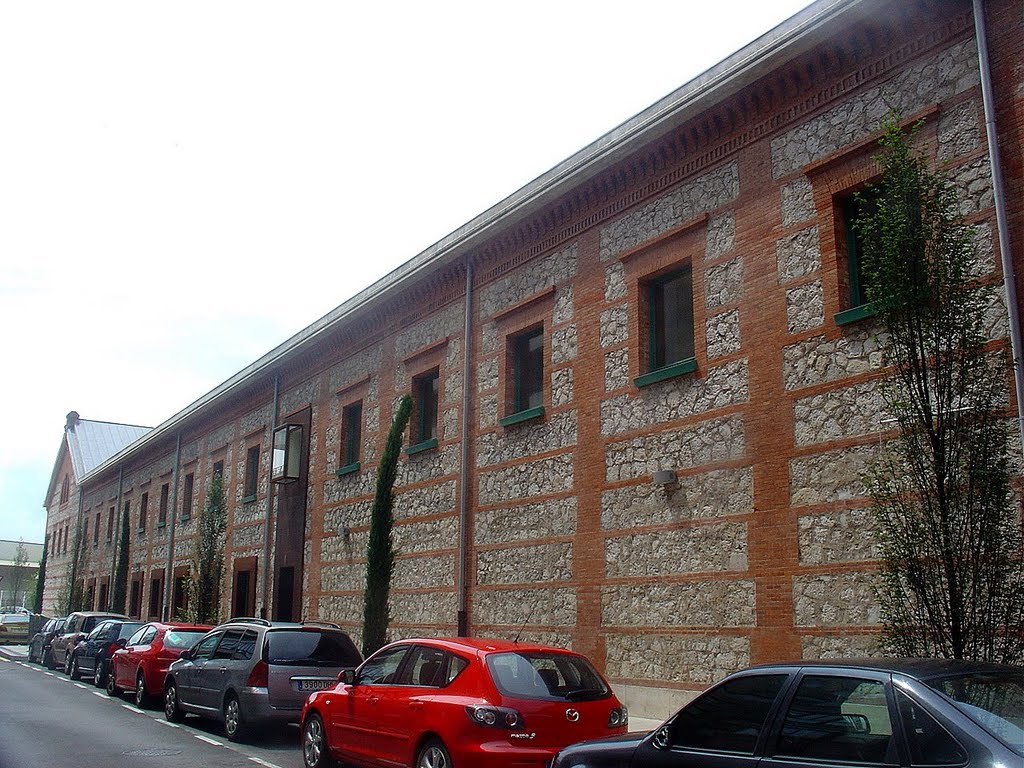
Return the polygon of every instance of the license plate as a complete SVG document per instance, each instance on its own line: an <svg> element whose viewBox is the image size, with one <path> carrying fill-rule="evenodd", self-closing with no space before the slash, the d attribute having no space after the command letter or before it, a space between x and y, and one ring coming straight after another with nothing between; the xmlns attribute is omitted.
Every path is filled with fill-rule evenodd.
<svg viewBox="0 0 1024 768"><path fill-rule="evenodd" d="M334 681L328 680L302 680L297 681L298 691L309 692L323 690L330 688L334 683Z"/></svg>

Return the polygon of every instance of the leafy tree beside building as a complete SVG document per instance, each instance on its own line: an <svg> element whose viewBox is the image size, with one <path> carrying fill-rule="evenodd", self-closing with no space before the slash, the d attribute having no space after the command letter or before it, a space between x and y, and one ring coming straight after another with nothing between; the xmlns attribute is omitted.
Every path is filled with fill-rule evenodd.
<svg viewBox="0 0 1024 768"><path fill-rule="evenodd" d="M885 349L888 372L880 388L897 433L887 444L867 476L882 566L876 590L883 626L882 647L886 654L974 659L1010 663L1024 662L1024 555L1020 522L1011 493L1011 463L1008 445L1008 396L1010 368L1001 345L989 341L986 326L994 289L978 268L973 229L964 223L955 189L914 146L915 132L903 132L893 120L881 141L881 180L860 196L860 213L853 226L862 243L867 296L888 339Z"/></svg>

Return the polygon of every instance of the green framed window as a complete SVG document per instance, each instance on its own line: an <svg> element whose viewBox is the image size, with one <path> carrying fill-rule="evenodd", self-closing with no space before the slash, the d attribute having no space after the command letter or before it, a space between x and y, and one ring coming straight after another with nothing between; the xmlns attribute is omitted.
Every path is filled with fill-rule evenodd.
<svg viewBox="0 0 1024 768"><path fill-rule="evenodd" d="M648 324L649 333L648 372L656 371L695 358L692 268L688 266L648 281L646 285L647 301L649 313Z"/></svg>
<svg viewBox="0 0 1024 768"><path fill-rule="evenodd" d="M846 307L835 315L835 321L840 325L853 322L876 313L868 298L867 277L864 266L865 248L862 236L857 232L854 223L859 217L876 209L881 192L877 187L871 187L856 194L845 195L837 200L837 205L845 233L846 259Z"/></svg>
<svg viewBox="0 0 1024 768"><path fill-rule="evenodd" d="M512 413L519 413L541 407L543 403L544 391L544 338L543 327L538 327L516 336L511 339L512 366L513 384Z"/></svg>
<svg viewBox="0 0 1024 768"><path fill-rule="evenodd" d="M260 445L255 445L248 448L246 457L244 491L243 502L255 501L257 494L259 469L260 449Z"/></svg>
<svg viewBox="0 0 1024 768"><path fill-rule="evenodd" d="M342 433L343 437L341 469L345 469L356 466L361 461L361 434L363 403L359 400L344 407L342 413Z"/></svg>
<svg viewBox="0 0 1024 768"><path fill-rule="evenodd" d="M437 368L413 378L414 414L415 418L412 432L412 436L416 445L437 440L438 398L439 386L439 372Z"/></svg>

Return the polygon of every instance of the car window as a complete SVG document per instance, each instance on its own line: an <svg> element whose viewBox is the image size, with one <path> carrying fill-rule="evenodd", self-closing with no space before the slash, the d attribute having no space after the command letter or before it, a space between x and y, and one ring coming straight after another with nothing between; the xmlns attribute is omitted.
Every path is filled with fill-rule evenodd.
<svg viewBox="0 0 1024 768"><path fill-rule="evenodd" d="M49 619L46 623L40 632L46 633L51 631L56 625L56 619Z"/></svg>
<svg viewBox="0 0 1024 768"><path fill-rule="evenodd" d="M169 649L186 649L192 647L204 634L206 630L195 630L169 629L165 634L163 640L163 647Z"/></svg>
<svg viewBox="0 0 1024 768"><path fill-rule="evenodd" d="M408 646L403 645L398 647L379 652L366 661L360 670L357 682L361 685L395 684L397 671L408 650Z"/></svg>
<svg viewBox="0 0 1024 768"><path fill-rule="evenodd" d="M338 630L304 629L275 629L267 632L267 663L298 666L355 667L362 661L361 655L347 634Z"/></svg>
<svg viewBox="0 0 1024 768"><path fill-rule="evenodd" d="M215 632L202 640L197 647L193 658L207 660L211 657L217 645L224 632Z"/></svg>
<svg viewBox="0 0 1024 768"><path fill-rule="evenodd" d="M243 633L242 629L232 629L225 632L222 639L213 656L214 659L230 659L234 654Z"/></svg>
<svg viewBox="0 0 1024 768"><path fill-rule="evenodd" d="M133 635L139 628L143 626L142 624L134 622L124 622L119 627L115 639L128 637Z"/></svg>
<svg viewBox="0 0 1024 768"><path fill-rule="evenodd" d="M774 703L788 678L786 674L762 674L734 678L706 692L681 710L670 723L666 741L673 748L709 750L743 754L752 754Z"/></svg>
<svg viewBox="0 0 1024 768"><path fill-rule="evenodd" d="M503 694L514 697L521 698L573 701L593 700L608 697L611 692L605 682L585 657L575 654L540 651L506 652L489 654L486 658L486 663L492 679Z"/></svg>
<svg viewBox="0 0 1024 768"><path fill-rule="evenodd" d="M934 766L961 765L967 762L967 754L956 740L921 706L904 693L897 691L896 695L897 703L911 757L911 764L915 766Z"/></svg>
<svg viewBox="0 0 1024 768"><path fill-rule="evenodd" d="M233 658L237 660L247 660L252 659L257 639L257 633L253 630L246 630L239 640L233 655Z"/></svg>
<svg viewBox="0 0 1024 768"><path fill-rule="evenodd" d="M808 675L801 682L786 715L775 754L795 758L848 761L864 764L882 764L897 761L885 690L883 682L851 677Z"/></svg>
<svg viewBox="0 0 1024 768"><path fill-rule="evenodd" d="M949 697L957 708L1020 755L1024 756L1024 676L1014 669L995 672L976 672L925 681L929 686Z"/></svg>
<svg viewBox="0 0 1024 768"><path fill-rule="evenodd" d="M144 644L141 639L150 627L145 626L136 631L127 641L125 646L132 646Z"/></svg>
<svg viewBox="0 0 1024 768"><path fill-rule="evenodd" d="M462 661L461 667L456 662L456 667L459 672L466 666L467 662L440 649L427 646L415 646L410 653L408 662L402 668L398 683L404 685L411 685L435 687L443 687L449 684L454 677L448 678L448 667L454 661Z"/></svg>

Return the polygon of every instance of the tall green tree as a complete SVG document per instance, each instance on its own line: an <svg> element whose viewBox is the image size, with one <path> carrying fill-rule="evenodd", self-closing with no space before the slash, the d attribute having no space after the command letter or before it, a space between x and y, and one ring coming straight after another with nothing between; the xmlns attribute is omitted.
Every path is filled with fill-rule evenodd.
<svg viewBox="0 0 1024 768"><path fill-rule="evenodd" d="M84 606L83 574L88 564L88 555L81 525L75 526L71 549L71 559L66 568L61 588L58 593L56 609L60 615L66 615L74 611L82 610Z"/></svg>
<svg viewBox="0 0 1024 768"><path fill-rule="evenodd" d="M117 558L113 580L111 603L111 608L114 612L125 613L129 570L130 522L128 511L123 509L121 516L121 524L117 550Z"/></svg>
<svg viewBox="0 0 1024 768"><path fill-rule="evenodd" d="M51 539L48 533L44 538L43 552L37 573L36 585L32 611L37 614L41 614L44 592L45 578L47 561L49 553L49 544Z"/></svg>
<svg viewBox="0 0 1024 768"><path fill-rule="evenodd" d="M979 273L975 242L961 215L956 189L913 147L914 133L902 132L894 119L885 130L879 161L883 170L880 182L862 198L865 204L854 226L863 244L868 297L889 340L884 348L889 374L880 389L899 433L890 441L867 476L882 566L876 592L881 612L884 650L894 655L940 657L1018 663L1024 660L1024 558L1020 525L1011 500L1006 402L1010 370L1004 354L987 340L985 320L992 302L992 289Z"/></svg>
<svg viewBox="0 0 1024 768"><path fill-rule="evenodd" d="M366 587L364 595L363 650L366 656L384 645L389 621L389 596L395 556L392 537L393 519L393 491L401 451L404 432L411 416L413 402L411 396L405 394L400 401L388 434L385 449L378 467L375 496L371 517L367 554Z"/></svg>
<svg viewBox="0 0 1024 768"><path fill-rule="evenodd" d="M189 584L189 608L185 617L198 623L216 623L220 622L221 602L221 584L223 576L226 521L226 508L222 474L214 473L208 488L204 505L199 515L192 568Z"/></svg>

